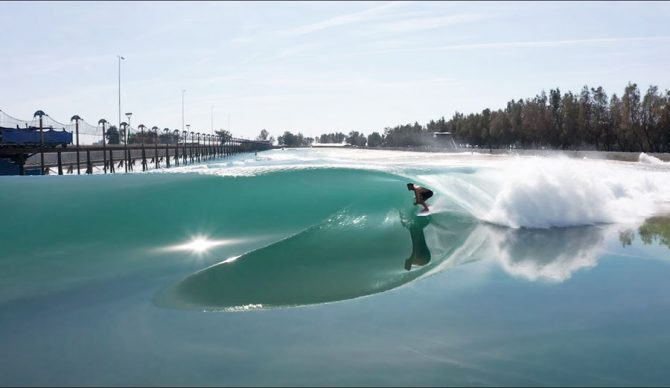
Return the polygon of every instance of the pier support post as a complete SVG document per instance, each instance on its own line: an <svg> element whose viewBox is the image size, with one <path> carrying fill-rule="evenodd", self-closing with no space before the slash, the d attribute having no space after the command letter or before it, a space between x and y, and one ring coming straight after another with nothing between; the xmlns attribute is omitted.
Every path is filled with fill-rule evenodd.
<svg viewBox="0 0 670 388"><path fill-rule="evenodd" d="M63 175L62 162L61 151L58 151L57 154L58 173L58 175Z"/></svg>
<svg viewBox="0 0 670 388"><path fill-rule="evenodd" d="M90 154L90 150L87 150L87 168L86 173L88 174L92 174L92 166Z"/></svg>
<svg viewBox="0 0 670 388"><path fill-rule="evenodd" d="M110 173L115 173L114 161L113 156L113 151L110 147L109 154L109 169Z"/></svg>

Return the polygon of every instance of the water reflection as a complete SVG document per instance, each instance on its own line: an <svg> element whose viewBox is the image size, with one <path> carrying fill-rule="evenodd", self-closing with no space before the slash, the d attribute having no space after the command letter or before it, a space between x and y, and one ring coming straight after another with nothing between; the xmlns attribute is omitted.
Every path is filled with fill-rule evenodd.
<svg viewBox="0 0 670 388"><path fill-rule="evenodd" d="M594 267L597 263L598 256L604 249L606 227L592 226L581 226L579 227L543 229L513 229L493 228L493 241L501 267L511 275L525 278L532 281L541 280L560 282L567 280L578 270Z"/></svg>
<svg viewBox="0 0 670 388"><path fill-rule="evenodd" d="M595 267L610 237L616 238L617 227L604 225L545 229L512 229L480 223L463 214L448 213L417 216L412 212L365 214L344 211L325 221L291 237L205 269L186 278L164 292L156 299L158 304L174 307L213 310L239 310L246 306L257 308L304 305L344 300L383 292L466 263L483 260L494 260L509 275L531 281L565 282L579 271ZM670 218L652 218L639 228L641 238L646 244L655 241L668 245ZM622 241L632 241L635 235L626 234Z"/></svg>
<svg viewBox="0 0 670 388"><path fill-rule="evenodd" d="M397 211L362 214L355 211L344 211L291 237L243 255L233 261L228 260L191 275L163 292L155 299L158 304L172 307L214 310L238 310L240 306L254 305L265 308L323 303L354 298L386 291L411 282L450 257L450 253L462 245L475 225L471 219L460 216L446 217L451 225L449 233L442 233L443 244L430 246L427 235L441 234L437 223L433 224L428 218ZM412 271L405 270L408 263Z"/></svg>
<svg viewBox="0 0 670 388"><path fill-rule="evenodd" d="M656 244L664 245L670 249L670 216L665 215L648 218L638 229L637 233L642 241L645 245ZM635 239L635 231L630 229L619 232L619 239L623 247L631 245Z"/></svg>
<svg viewBox="0 0 670 388"><path fill-rule="evenodd" d="M419 267L428 264L431 259L431 254L427 245L423 229L430 223L430 217L419 216L407 217L406 215L400 214L400 219L403 226L409 230L412 246L412 251L410 257L405 261L404 266L405 270L410 271L413 266Z"/></svg>

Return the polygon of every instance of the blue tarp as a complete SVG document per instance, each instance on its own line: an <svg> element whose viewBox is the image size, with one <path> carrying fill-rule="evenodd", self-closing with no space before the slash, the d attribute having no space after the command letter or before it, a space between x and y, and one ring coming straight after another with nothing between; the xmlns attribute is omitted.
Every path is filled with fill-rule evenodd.
<svg viewBox="0 0 670 388"><path fill-rule="evenodd" d="M44 133L45 139L45 143L50 144L72 144L72 132L62 131L49 130Z"/></svg>
<svg viewBox="0 0 670 388"><path fill-rule="evenodd" d="M41 135L39 130L24 129L16 128L1 128L2 136L2 144L33 145L41 144ZM44 144L47 145L68 144L72 144L72 132L63 131L57 131L50 129L48 130L44 130Z"/></svg>

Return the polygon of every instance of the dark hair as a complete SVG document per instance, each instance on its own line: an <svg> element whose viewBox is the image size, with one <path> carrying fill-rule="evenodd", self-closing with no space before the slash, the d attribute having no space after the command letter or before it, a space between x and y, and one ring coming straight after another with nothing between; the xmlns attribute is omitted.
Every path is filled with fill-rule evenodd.
<svg viewBox="0 0 670 388"><path fill-rule="evenodd" d="M414 188L414 184L412 183L408 183L407 186L408 190L413 190Z"/></svg>

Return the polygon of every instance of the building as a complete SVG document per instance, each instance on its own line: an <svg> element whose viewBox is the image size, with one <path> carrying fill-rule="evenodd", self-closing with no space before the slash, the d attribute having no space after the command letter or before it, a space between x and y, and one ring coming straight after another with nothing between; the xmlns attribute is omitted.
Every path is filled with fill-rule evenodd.
<svg viewBox="0 0 670 388"><path fill-rule="evenodd" d="M436 140L436 144L447 148L457 148L457 146L453 138L453 136L451 132L434 132L432 137Z"/></svg>

